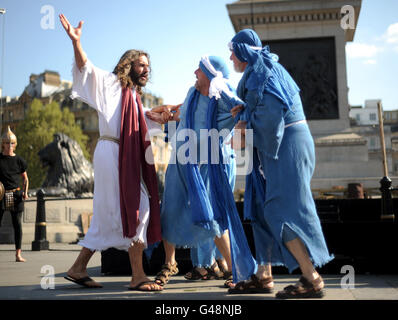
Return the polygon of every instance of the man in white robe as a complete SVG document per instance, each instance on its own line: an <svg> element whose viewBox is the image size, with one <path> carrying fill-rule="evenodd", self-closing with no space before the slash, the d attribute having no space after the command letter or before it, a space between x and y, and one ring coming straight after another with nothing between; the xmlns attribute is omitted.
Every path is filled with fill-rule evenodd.
<svg viewBox="0 0 398 320"><path fill-rule="evenodd" d="M83 247L76 261L68 271L66 279L86 287L97 288L102 286L88 276L86 268L91 257L96 250L105 250L112 247L123 250L128 250L133 273L129 289L144 291L159 291L163 288L147 278L142 265L142 254L147 245L147 231L151 218L150 201L148 197L148 191L142 177L139 204L139 213L134 237L126 237L123 228L121 214L119 182L119 141L121 129L122 97L122 90L126 84L115 74L96 68L88 59L80 43L83 22L81 21L77 28L73 28L65 16L61 14L60 20L73 44L75 60L73 67L73 81L72 98L78 98L97 110L99 119L99 129L100 137L94 153L94 184L93 217L88 231L83 240L78 243ZM133 70L128 74L127 81L131 81L132 93L135 103L136 113L140 112L137 107L140 102L138 93L148 80L149 72L149 62L147 54L141 53L129 66ZM145 116L145 120L149 131L160 126ZM157 240L160 236L160 226L153 238ZM150 109L142 109L145 113Z"/></svg>

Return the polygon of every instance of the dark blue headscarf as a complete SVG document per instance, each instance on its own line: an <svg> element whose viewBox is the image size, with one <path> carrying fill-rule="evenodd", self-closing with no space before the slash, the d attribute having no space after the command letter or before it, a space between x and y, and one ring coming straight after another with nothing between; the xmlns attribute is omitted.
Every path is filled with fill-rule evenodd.
<svg viewBox="0 0 398 320"><path fill-rule="evenodd" d="M293 103L293 97L299 92L299 88L295 82L284 68L278 62L278 56L270 52L269 46L262 47L262 44L257 34L252 29L244 29L236 34L232 39L229 46L239 60L246 63L253 68L253 75L247 79L246 86L249 90L256 90L260 99L262 99L264 91L271 93L281 100L289 110Z"/></svg>

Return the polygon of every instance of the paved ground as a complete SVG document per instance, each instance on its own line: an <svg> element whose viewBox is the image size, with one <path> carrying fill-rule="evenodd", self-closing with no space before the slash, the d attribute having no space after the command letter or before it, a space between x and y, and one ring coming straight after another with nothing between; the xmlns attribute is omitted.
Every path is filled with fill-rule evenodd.
<svg viewBox="0 0 398 320"><path fill-rule="evenodd" d="M100 300L128 300L132 299L153 300L226 300L230 301L239 300L275 300L274 294L229 295L223 287L223 280L187 282L181 275L173 277L162 293L146 293L130 291L127 288L130 278L129 276L102 276L100 272L101 258L99 253L95 254L89 264L89 274L105 286L101 289L86 289L78 286L64 279L65 272L77 256L80 249L78 245L58 244L50 244L50 251L30 251L30 245L23 246L23 255L28 261L24 263L15 263L14 245L0 245L0 300ZM398 274L392 275L355 275L354 283L352 288L342 288L342 284L348 284L345 277L346 273L336 275L323 275L326 287L326 295L322 300L398 300ZM274 275L276 290L280 290L287 285L294 283L297 279L297 275ZM52 284L54 285L53 289L42 289ZM54 278L47 278L53 269Z"/></svg>

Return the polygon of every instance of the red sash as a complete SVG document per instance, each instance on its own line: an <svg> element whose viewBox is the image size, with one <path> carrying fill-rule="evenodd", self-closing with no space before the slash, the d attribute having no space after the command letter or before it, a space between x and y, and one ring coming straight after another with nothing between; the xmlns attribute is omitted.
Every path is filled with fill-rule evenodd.
<svg viewBox="0 0 398 320"><path fill-rule="evenodd" d="M141 168L142 170L142 177L149 193L150 211L150 218L147 233L147 238L148 244L152 244L161 240L160 211L157 178L154 164L150 164L145 159L145 155L151 158L153 163L153 157L150 140L145 139L148 131L139 94L137 92L137 98L139 115L137 115L133 94L131 88L122 88L122 102L121 125L119 151L119 176L120 198L120 206L124 237L133 238L136 234L136 229L138 225L141 185Z"/></svg>

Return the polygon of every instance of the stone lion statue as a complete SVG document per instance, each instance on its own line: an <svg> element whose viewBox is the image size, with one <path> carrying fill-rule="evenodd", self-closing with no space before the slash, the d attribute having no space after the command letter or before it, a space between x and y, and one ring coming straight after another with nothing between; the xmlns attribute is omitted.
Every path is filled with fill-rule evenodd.
<svg viewBox="0 0 398 320"><path fill-rule="evenodd" d="M92 196L94 183L94 173L92 165L84 156L82 150L77 142L63 133L55 133L53 141L38 152L41 161L44 166L48 166L48 170L47 175L42 187L46 195L75 197L84 196Z"/></svg>

